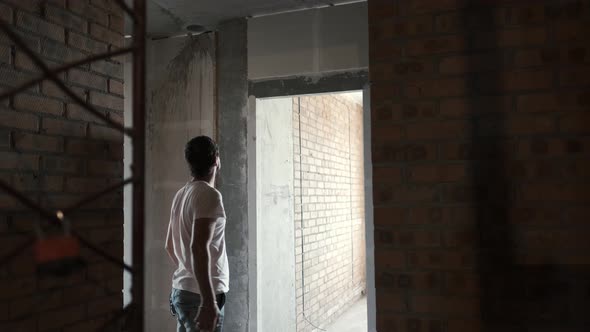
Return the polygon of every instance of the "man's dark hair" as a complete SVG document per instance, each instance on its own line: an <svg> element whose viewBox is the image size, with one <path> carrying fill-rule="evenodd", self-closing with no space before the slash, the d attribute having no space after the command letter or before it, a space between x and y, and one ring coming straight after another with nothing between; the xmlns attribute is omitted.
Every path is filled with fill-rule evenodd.
<svg viewBox="0 0 590 332"><path fill-rule="evenodd" d="M211 172L211 168L215 163L219 153L217 144L208 136L199 136L190 140L185 147L185 158L189 165L192 175L196 177L207 177Z"/></svg>

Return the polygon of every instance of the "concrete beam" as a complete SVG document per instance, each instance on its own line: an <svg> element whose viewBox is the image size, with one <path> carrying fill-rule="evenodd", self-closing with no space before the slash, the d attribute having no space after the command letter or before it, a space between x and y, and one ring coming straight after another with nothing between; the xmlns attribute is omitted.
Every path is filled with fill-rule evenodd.
<svg viewBox="0 0 590 332"><path fill-rule="evenodd" d="M366 86L369 81L369 77L368 70L360 70L358 71L333 72L315 76L297 76L259 80L254 80L249 83L249 94L258 98L276 97L281 96L297 95L340 92L344 91L361 90Z"/></svg>

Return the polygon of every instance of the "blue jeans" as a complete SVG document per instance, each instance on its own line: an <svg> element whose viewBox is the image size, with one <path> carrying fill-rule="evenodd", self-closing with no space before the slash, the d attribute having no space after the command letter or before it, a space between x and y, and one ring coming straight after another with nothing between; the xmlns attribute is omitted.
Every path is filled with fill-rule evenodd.
<svg viewBox="0 0 590 332"><path fill-rule="evenodd" d="M170 297L170 306L172 314L177 317L177 332L199 332L199 330L196 326L196 319L201 302L201 298L199 294L173 288ZM220 310L220 316L218 319L217 325L214 332L222 332L222 330L224 315L225 294L220 294L215 296Z"/></svg>

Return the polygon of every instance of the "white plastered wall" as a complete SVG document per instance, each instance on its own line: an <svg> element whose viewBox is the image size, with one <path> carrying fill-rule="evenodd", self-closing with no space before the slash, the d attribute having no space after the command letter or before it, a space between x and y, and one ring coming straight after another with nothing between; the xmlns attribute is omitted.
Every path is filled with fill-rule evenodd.
<svg viewBox="0 0 590 332"><path fill-rule="evenodd" d="M195 37L180 37L147 42L146 141L146 187L145 290L145 317L146 331L175 331L176 324L175 318L170 315L168 299L171 287L171 278L174 268L164 248L170 208L174 194L191 178L184 157L184 146L190 138L200 135L215 137L215 42L212 33ZM131 243L131 199L130 192L125 192L125 248L126 258L129 262ZM125 102L126 124L131 125L131 102ZM125 167L129 169L131 147L127 144L125 148ZM125 302L129 301L130 278L125 277ZM130 64L126 63L125 82L132 82ZM131 99L131 84L126 84L126 101Z"/></svg>
<svg viewBox="0 0 590 332"><path fill-rule="evenodd" d="M294 332L296 328L295 260L294 208L292 106L291 98L255 100L255 130L248 135L255 135L256 165L255 173L256 193L256 221L252 225L256 230L256 291L252 290L251 294L256 297L256 331L275 331Z"/></svg>
<svg viewBox="0 0 590 332"><path fill-rule="evenodd" d="M368 29L367 6L366 2L352 4L252 18L248 22L248 77L252 80L301 75L315 75L338 71L352 71L368 68Z"/></svg>

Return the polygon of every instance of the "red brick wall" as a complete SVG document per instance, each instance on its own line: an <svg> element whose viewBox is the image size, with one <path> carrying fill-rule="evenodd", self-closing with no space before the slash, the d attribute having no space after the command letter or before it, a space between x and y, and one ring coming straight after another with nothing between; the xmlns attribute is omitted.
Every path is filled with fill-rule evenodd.
<svg viewBox="0 0 590 332"><path fill-rule="evenodd" d="M569 331L584 331L589 327L590 287L590 206L590 94L590 1L561 1L369 0L371 90L377 316L378 331Z"/></svg>
<svg viewBox="0 0 590 332"><path fill-rule="evenodd" d="M10 99L0 101L0 178L46 207L54 210L63 208L90 193L122 179L123 171L123 144L121 135L84 111L52 83L45 81ZM112 311L122 306L122 271L85 249L82 254L88 266L67 277L49 277L36 274L32 249L28 249L0 268L0 331L83 331L94 330L111 315ZM95 53L102 52L122 45L123 22L122 13L111 1L65 0L42 1L28 0L0 0L0 18L9 24L46 63L52 67ZM123 122L122 65L113 59L82 66L60 75L74 91L117 122ZM122 192L119 191L87 205L79 211L68 216L72 224L83 236L115 256L123 257L123 235ZM0 258L34 235L33 224L40 219L3 193L0 197ZM4 35L0 33L0 91L40 75L40 71L31 60Z"/></svg>
<svg viewBox="0 0 590 332"><path fill-rule="evenodd" d="M322 328L338 317L356 301L365 289L364 188L362 106L340 94L297 97L293 99L295 195L296 265L297 315L297 331L315 331L311 323ZM302 313L305 307L305 319Z"/></svg>

